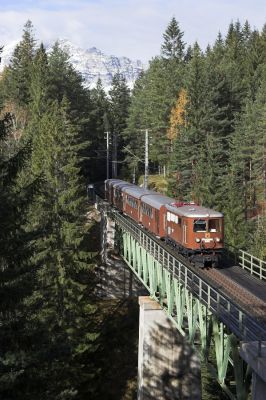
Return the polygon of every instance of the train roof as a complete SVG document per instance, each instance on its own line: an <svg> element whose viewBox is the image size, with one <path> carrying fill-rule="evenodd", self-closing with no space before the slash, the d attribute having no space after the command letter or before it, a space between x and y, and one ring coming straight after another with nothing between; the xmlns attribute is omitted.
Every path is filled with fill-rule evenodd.
<svg viewBox="0 0 266 400"><path fill-rule="evenodd" d="M142 195L154 194L155 192L143 188L132 184L132 185L125 188L124 191L127 194L138 199L140 199Z"/></svg>
<svg viewBox="0 0 266 400"><path fill-rule="evenodd" d="M173 199L159 193L151 193L153 194L144 195L141 199L142 202L149 205L154 208L159 209L160 209L160 207L166 204L168 204L173 203Z"/></svg>
<svg viewBox="0 0 266 400"><path fill-rule="evenodd" d="M119 181L112 184L113 188L121 188L125 186L132 186L132 183L131 183L124 181Z"/></svg>
<svg viewBox="0 0 266 400"><path fill-rule="evenodd" d="M207 217L214 218L219 218L223 217L223 214L214 210L201 206L195 205L186 205L179 207L177 207L173 205L168 205L167 203L166 208L167 210L175 214L187 217L198 218L209 218Z"/></svg>
<svg viewBox="0 0 266 400"><path fill-rule="evenodd" d="M105 184L113 184L121 182L125 182L119 179L106 179L105 182Z"/></svg>

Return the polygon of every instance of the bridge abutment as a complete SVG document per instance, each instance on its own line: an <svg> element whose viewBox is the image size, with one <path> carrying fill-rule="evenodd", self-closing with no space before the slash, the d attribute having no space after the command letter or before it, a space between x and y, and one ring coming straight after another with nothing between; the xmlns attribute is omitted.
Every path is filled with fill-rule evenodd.
<svg viewBox="0 0 266 400"><path fill-rule="evenodd" d="M265 400L266 396L266 341L260 343L258 342L241 342L240 354L243 359L247 362L252 369L252 391L251 389L252 396L252 400Z"/></svg>
<svg viewBox="0 0 266 400"><path fill-rule="evenodd" d="M188 400L201 400L200 361L199 357L193 349L184 339L162 309L158 303L147 296L141 296L139 299L140 310L139 327L139 344L138 367L138 400L175 400L179 399Z"/></svg>

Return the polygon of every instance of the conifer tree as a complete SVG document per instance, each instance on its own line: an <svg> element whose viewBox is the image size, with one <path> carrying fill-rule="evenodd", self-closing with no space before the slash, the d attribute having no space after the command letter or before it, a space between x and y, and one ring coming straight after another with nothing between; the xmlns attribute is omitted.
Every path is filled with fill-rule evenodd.
<svg viewBox="0 0 266 400"><path fill-rule="evenodd" d="M181 63L177 68L176 63L166 61L159 58L152 59L149 68L140 78L136 84L132 94L131 105L129 111L128 125L126 131L127 136L133 137L134 143L132 147L133 156L132 161L136 160L136 155L138 155L139 159L143 160L145 137L144 133L145 129L149 129L150 139L150 147L149 152L151 161L154 165L154 172L158 171L159 167L168 166L169 160L170 142L167 136L168 125L171 111L176 101L177 94L182 86L183 79Z"/></svg>
<svg viewBox="0 0 266 400"><path fill-rule="evenodd" d="M198 178L196 175L196 166L198 162L201 147L205 140L206 133L204 129L205 108L206 100L206 76L204 63L204 59L198 44L194 44L193 56L189 64L185 81L185 89L187 93L188 100L186 106L186 126L181 127L179 135L174 144L174 150L171 169L172 169L172 175L177 175L177 181L171 183L170 191L177 197L191 199L194 193L193 186Z"/></svg>
<svg viewBox="0 0 266 400"><path fill-rule="evenodd" d="M17 127L11 114L12 131L8 138L2 135L0 158L1 182L4 188L1 192L1 220L3 224L0 237L1 246L0 259L1 264L0 315L2 329L0 333L0 359L1 380L0 397L17 400L29 400L40 396L44 399L71 399L82 390L82 381L90 382L95 373L89 364L84 371L83 365L94 350L96 333L90 317L95 309L90 300L93 282L91 263L93 255L87 250L84 238L87 231L85 224L85 185L81 176L81 155L88 149L88 143L83 139L91 133L87 130L90 123L89 117L91 104L88 91L82 87L82 79L72 68L59 50L49 60L42 45L37 51L32 52L32 58L27 59L31 77L24 85L26 96L16 104L15 92L11 85L10 96L5 95L9 77L19 72L11 67L5 82L1 82L3 106L8 107L5 102L11 99L27 116L26 125Z"/></svg>
<svg viewBox="0 0 266 400"><path fill-rule="evenodd" d="M164 41L161 47L162 56L166 58L167 59L174 59L174 60L179 62L183 60L184 58L184 54L185 44L183 41L183 37L184 33L180 30L179 25L175 18L176 17L173 17L170 22L164 34L163 35Z"/></svg>
<svg viewBox="0 0 266 400"><path fill-rule="evenodd" d="M81 121L82 119L84 132L87 130L87 125L88 113L90 110L90 102L89 91L85 89L83 85L84 81L80 73L76 71L70 62L70 55L65 50L61 49L59 43L56 42L48 59L49 70L48 89L48 97L52 100L56 100L60 103L64 97L70 102L71 110L70 118L74 121L77 117ZM86 133L84 133L85 137Z"/></svg>
<svg viewBox="0 0 266 400"><path fill-rule="evenodd" d="M86 175L90 177L96 181L101 180L105 177L105 171L106 149L107 131L110 131L111 128L109 122L110 118L109 107L109 102L106 94L103 87L101 80L99 79L97 83L95 88L91 90L91 105L89 130L93 133L90 137L90 144L89 149L90 159L88 163L88 171Z"/></svg>
<svg viewBox="0 0 266 400"><path fill-rule="evenodd" d="M225 236L226 246L231 245L234 249L238 248L246 249L247 246L249 227L245 218L245 202L244 198L243 187L241 183L241 178L238 173L232 165L228 170L227 176L225 180L225 184L226 202L223 207L223 211L225 216L224 220L225 226Z"/></svg>
<svg viewBox="0 0 266 400"><path fill-rule="evenodd" d="M16 399L21 383L21 378L30 361L28 349L28 338L30 334L27 324L27 316L29 311L27 303L34 289L34 271L31 259L33 250L32 245L32 232L25 229L28 216L28 209L32 201L35 190L34 185L26 185L22 186L18 184L18 177L30 153L28 145L19 142L14 134L12 127L12 119L8 113L0 122L0 172L1 178L0 183L1 187L0 194L0 218L1 222L0 239L0 321L1 328L0 333L0 398Z"/></svg>
<svg viewBox="0 0 266 400"><path fill-rule="evenodd" d="M90 113L93 108L90 97L90 93L83 85L83 77L74 69L69 60L70 56L66 51L61 49L58 42L56 42L48 59L49 70L49 74L47 95L49 99L56 100L60 103L64 97L70 102L69 117L74 124L78 123L80 135L83 141L87 143L88 147L80 151L80 155L82 158L82 172L84 176L90 175L93 180L93 175L90 169L89 159L90 153L89 147L90 137L93 133L90 117Z"/></svg>
<svg viewBox="0 0 266 400"><path fill-rule="evenodd" d="M95 309L89 302L88 285L84 279L85 274L90 274L91 254L84 249L85 225L85 186L81 180L78 153L84 145L80 143L78 130L69 119L69 103L64 99L60 106L57 101L47 105L46 109L40 118L38 135L33 138L32 171L34 175L43 177L43 184L35 203L31 210L31 222L35 227L38 233L35 243L35 250L34 261L37 266L36 289L31 299L31 306L33 310L30 323L35 327L35 333L36 349L34 354L35 360L39 359L43 362L41 371L30 369L27 373L27 379L39 379L45 398L63 396L67 393L77 392L79 380L74 377L78 373L79 365L84 355L93 351L93 343L96 335L89 327L91 314ZM53 375L53 384L49 386L49 381ZM64 367L64 376L60 373ZM33 386L30 391L35 391ZM92 373L88 368L88 374Z"/></svg>
<svg viewBox="0 0 266 400"><path fill-rule="evenodd" d="M21 42L16 46L6 78L6 87L5 94L7 98L13 100L20 106L24 107L28 105L30 100L30 92L29 90L31 81L32 71L32 64L34 56L35 50L35 40L33 34L33 26L31 21L27 21L25 25Z"/></svg>
<svg viewBox="0 0 266 400"><path fill-rule="evenodd" d="M118 168L117 167L118 160L121 160L122 155L122 151L125 145L125 143L122 134L126 126L126 122L128 115L128 110L130 102L130 91L127 86L125 78L120 74L116 74L113 78L112 82L112 86L109 92L110 100L110 121L112 132L112 177L117 177Z"/></svg>

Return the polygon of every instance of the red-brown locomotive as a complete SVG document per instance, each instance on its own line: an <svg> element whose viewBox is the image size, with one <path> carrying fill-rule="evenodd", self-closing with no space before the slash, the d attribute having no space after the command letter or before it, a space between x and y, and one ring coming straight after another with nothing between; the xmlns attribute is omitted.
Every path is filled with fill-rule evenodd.
<svg viewBox="0 0 266 400"><path fill-rule="evenodd" d="M141 225L157 237L164 240L169 244L176 248L178 252L187 257L191 262L200 267L209 266L217 267L224 247L224 221L222 213L191 203L178 203L173 199L156 192L144 189L140 187L118 179L109 179L105 181L105 193L107 201L121 212L128 216Z"/></svg>

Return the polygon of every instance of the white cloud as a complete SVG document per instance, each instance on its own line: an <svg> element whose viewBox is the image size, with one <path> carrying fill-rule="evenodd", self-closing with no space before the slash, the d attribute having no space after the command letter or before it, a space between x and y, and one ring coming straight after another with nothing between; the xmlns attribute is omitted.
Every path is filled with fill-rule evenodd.
<svg viewBox="0 0 266 400"><path fill-rule="evenodd" d="M190 45L197 39L201 46L206 46L207 42L213 43L217 36L219 30L225 33L231 20L239 19L243 23L247 18L251 25L260 29L264 23L264 17L266 13L266 4L259 0L250 1L246 0L204 0L200 1L192 0L85 0L49 0L47 1L37 1L19 2L20 7L0 9L1 26L0 31L0 44L5 44L22 36L23 26L28 19L32 21L36 31L36 38L45 42L54 40L60 37L68 38L78 45L87 48L95 46L108 54L124 55L134 59L139 58L146 61L159 53L163 34L170 20L174 15L179 22L181 29L185 32L184 39Z"/></svg>

